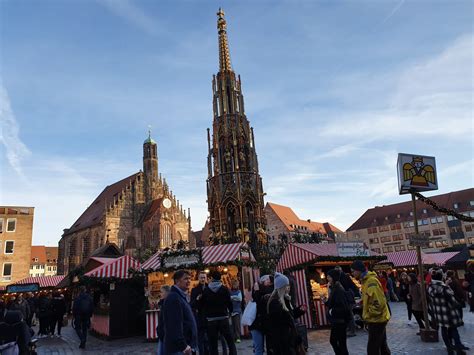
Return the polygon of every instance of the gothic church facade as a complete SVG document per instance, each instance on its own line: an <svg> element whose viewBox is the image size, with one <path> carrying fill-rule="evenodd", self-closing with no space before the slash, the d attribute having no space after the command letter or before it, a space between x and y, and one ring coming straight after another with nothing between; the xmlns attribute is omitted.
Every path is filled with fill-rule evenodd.
<svg viewBox="0 0 474 355"><path fill-rule="evenodd" d="M157 143L149 136L143 143L143 172L142 170L105 188L76 221L71 227L65 230L59 242L58 269L58 274L66 274L78 266L97 249L108 243L115 243L123 253L137 256L148 248L154 249L174 247L179 242L189 242L191 219L184 209L170 189L166 181L158 172L158 164Z"/></svg>

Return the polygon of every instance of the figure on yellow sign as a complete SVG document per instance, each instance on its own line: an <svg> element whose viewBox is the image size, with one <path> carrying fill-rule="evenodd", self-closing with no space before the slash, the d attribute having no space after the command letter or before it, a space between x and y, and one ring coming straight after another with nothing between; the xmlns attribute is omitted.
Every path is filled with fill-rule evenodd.
<svg viewBox="0 0 474 355"><path fill-rule="evenodd" d="M404 163L403 168L404 180L407 181L411 180L411 185L420 186L429 186L429 183L435 184L435 177L434 168L430 165L425 165L423 161L423 157L413 157L412 162L410 163Z"/></svg>

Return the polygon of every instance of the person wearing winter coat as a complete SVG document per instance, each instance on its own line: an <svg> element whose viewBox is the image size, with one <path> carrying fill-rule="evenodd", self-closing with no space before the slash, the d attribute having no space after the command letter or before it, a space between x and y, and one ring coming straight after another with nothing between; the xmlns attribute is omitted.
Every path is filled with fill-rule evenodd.
<svg viewBox="0 0 474 355"><path fill-rule="evenodd" d="M10 309L11 311L15 310L21 312L22 316L22 319L26 322L30 315L30 308L28 302L24 299L22 294L20 294L16 297L15 301L11 304Z"/></svg>
<svg viewBox="0 0 474 355"><path fill-rule="evenodd" d="M162 307L164 331L164 350L166 355L175 355L179 354L190 355L198 350L197 328L195 319L190 305L187 300L188 292L191 281L191 276L189 272L185 270L177 270L173 276L174 285L172 286L168 295Z"/></svg>
<svg viewBox="0 0 474 355"><path fill-rule="evenodd" d="M418 281L417 275L415 273L411 273L408 275L409 279L409 292L408 296L411 301L411 306L412 312L419 326L420 330L426 328L423 320L423 310L421 296L422 298L421 291L421 285Z"/></svg>
<svg viewBox="0 0 474 355"><path fill-rule="evenodd" d="M231 332L229 324L229 316L233 310L233 306L229 290L221 283L221 275L217 270L211 274L212 280L204 290L201 298L199 302L201 308L207 321L207 332L209 340L210 354L213 355L218 355L218 347L219 333L223 336L229 348L230 355L236 355L237 353L235 344Z"/></svg>
<svg viewBox="0 0 474 355"><path fill-rule="evenodd" d="M74 327L79 338L80 342L79 348L85 349L87 338L87 333L90 326L90 319L92 316L94 308L94 304L92 298L89 294L84 286L80 286L80 293L74 300L72 312L74 317L73 322Z"/></svg>
<svg viewBox="0 0 474 355"><path fill-rule="evenodd" d="M328 317L331 325L330 342L336 355L348 355L346 330L348 322L351 318L350 305L346 295L346 291L340 282L341 274L341 270L333 269L328 271L326 275L327 277L329 289L329 296L327 300L323 300L328 310Z"/></svg>
<svg viewBox="0 0 474 355"><path fill-rule="evenodd" d="M367 270L364 264L361 260L357 260L352 263L351 267L353 275L356 279L360 280L362 287L362 295L363 311L362 316L368 330L367 355L387 355L391 354L390 350L387 343L386 326L390 318L390 314L385 294L376 273Z"/></svg>
<svg viewBox="0 0 474 355"><path fill-rule="evenodd" d="M399 283L400 281L400 290L399 292L401 300L402 300L406 303L408 318L408 324L412 323L410 322L412 318L411 300L409 296L409 282L408 275L406 272L402 272L400 276Z"/></svg>
<svg viewBox="0 0 474 355"><path fill-rule="evenodd" d="M56 327L57 329L57 334L60 338L61 336L61 330L63 322L63 318L66 312L66 303L62 294L56 293L58 294L55 294L52 300L52 315L51 332L54 334Z"/></svg>
<svg viewBox="0 0 474 355"><path fill-rule="evenodd" d="M241 343L241 326L242 300L242 293L239 288L239 280L233 280L232 284L232 288L230 292L231 299L233 307L231 315L232 327L233 337L236 343Z"/></svg>
<svg viewBox="0 0 474 355"><path fill-rule="evenodd" d="M295 355L298 348L302 346L302 340L298 334L294 320L304 314L306 310L306 305L293 309L289 295L290 289L290 283L287 277L279 273L275 273L274 280L274 290L268 298L266 309L266 319L263 321L268 324L265 328L267 332L267 353L274 355Z"/></svg>
<svg viewBox="0 0 474 355"><path fill-rule="evenodd" d="M256 305L256 316L254 322L249 327L251 334L253 343L254 353L256 355L263 355L264 351L265 336L264 331L264 321L266 313L266 304L268 300L269 295L272 293L274 288L273 283L273 277L270 275L264 275L260 277L259 282L255 282L252 292L252 298Z"/></svg>
<svg viewBox="0 0 474 355"><path fill-rule="evenodd" d="M356 328L355 317L354 319L353 309L355 305L355 298L360 296L360 291L359 289L348 275L344 272L340 266L336 266L335 269L340 271L340 283L343 287L349 296L348 298L350 302L349 301L350 318L347 330L347 336L350 337L356 336L355 332Z"/></svg>
<svg viewBox="0 0 474 355"><path fill-rule="evenodd" d="M470 312L474 312L474 262L472 262L468 264L468 268L466 273L465 274L465 286L467 290L467 295L469 306L469 310Z"/></svg>
<svg viewBox="0 0 474 355"><path fill-rule="evenodd" d="M431 278L431 282L428 288L428 297L430 313L433 315L438 326L441 327L441 332L443 340L447 348L449 354L465 354L464 350L469 350L461 342L458 330L457 328L462 325L462 321L459 310L459 304L454 297L454 293L443 281L443 273L442 269L432 270Z"/></svg>
<svg viewBox="0 0 474 355"><path fill-rule="evenodd" d="M460 306L459 310L461 319L463 319L463 308L466 307L466 297L465 292L462 287L458 279L457 279L455 271L451 270L448 270L446 274L446 285L450 287L453 290L455 299L457 300L460 305Z"/></svg>
<svg viewBox="0 0 474 355"><path fill-rule="evenodd" d="M166 353L164 347L164 337L165 333L164 322L163 310L162 310L164 302L167 297L169 293L171 288L167 285L163 285L160 289L160 300L158 304L160 311L158 317L157 335L158 343L158 355L166 355Z"/></svg>
<svg viewBox="0 0 474 355"><path fill-rule="evenodd" d="M38 335L41 337L48 336L50 333L50 329L51 321L50 321L52 314L52 309L51 298L49 294L47 295L43 294L39 297L38 304L38 310L37 314L39 321L39 330Z"/></svg>

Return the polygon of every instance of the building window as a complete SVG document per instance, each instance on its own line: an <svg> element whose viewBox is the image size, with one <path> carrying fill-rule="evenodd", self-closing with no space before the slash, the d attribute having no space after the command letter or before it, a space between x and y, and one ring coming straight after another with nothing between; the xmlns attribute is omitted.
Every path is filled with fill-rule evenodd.
<svg viewBox="0 0 474 355"><path fill-rule="evenodd" d="M427 209L423 209L423 214L426 214L427 213Z"/></svg>
<svg viewBox="0 0 474 355"><path fill-rule="evenodd" d="M469 242L470 244L474 244L474 238L469 238Z"/></svg>
<svg viewBox="0 0 474 355"><path fill-rule="evenodd" d="M413 216L413 212L411 210L410 212L410 216Z"/></svg>
<svg viewBox="0 0 474 355"><path fill-rule="evenodd" d="M8 218L7 221L7 232L15 232L16 228L16 218Z"/></svg>
<svg viewBox="0 0 474 355"><path fill-rule="evenodd" d="M409 250L414 250L415 248L416 247L412 245L408 245L407 248Z"/></svg>
<svg viewBox="0 0 474 355"><path fill-rule="evenodd" d="M443 221L443 217L438 217L436 218L438 223L442 223Z"/></svg>
<svg viewBox="0 0 474 355"><path fill-rule="evenodd" d="M5 248L4 253L7 254L13 254L14 250L14 241L6 241L5 244Z"/></svg>
<svg viewBox="0 0 474 355"><path fill-rule="evenodd" d="M471 232L472 230L472 226L470 225L465 225L465 228L466 232Z"/></svg>
<svg viewBox="0 0 474 355"><path fill-rule="evenodd" d="M381 242L385 243L386 242L391 242L392 240L390 236L386 236L388 237L382 237L380 238Z"/></svg>
<svg viewBox="0 0 474 355"><path fill-rule="evenodd" d="M391 252L393 252L393 247L391 246L387 246L389 247L383 247L382 249L384 253Z"/></svg>
<svg viewBox="0 0 474 355"><path fill-rule="evenodd" d="M370 243L376 244L379 243L379 238L371 238L370 241Z"/></svg>
<svg viewBox="0 0 474 355"><path fill-rule="evenodd" d="M400 246L395 246L395 251L405 251L406 249L404 245L398 245Z"/></svg>
<svg viewBox="0 0 474 355"><path fill-rule="evenodd" d="M397 230L401 229L401 225L400 223L396 223L391 225L391 230Z"/></svg>
<svg viewBox="0 0 474 355"><path fill-rule="evenodd" d="M52 271L50 265L48 268L48 271Z"/></svg>
<svg viewBox="0 0 474 355"><path fill-rule="evenodd" d="M0 218L0 233L3 233L3 220L4 222L3 218Z"/></svg>
<svg viewBox="0 0 474 355"><path fill-rule="evenodd" d="M381 251L381 249L379 248L373 248L372 250L377 253L380 253Z"/></svg>
<svg viewBox="0 0 474 355"><path fill-rule="evenodd" d="M470 206L474 206L474 200L471 200L470 202Z"/></svg>
<svg viewBox="0 0 474 355"><path fill-rule="evenodd" d="M459 206L459 204L458 203L454 203L453 206L456 210Z"/></svg>
<svg viewBox="0 0 474 355"><path fill-rule="evenodd" d="M11 280L12 272L12 263L4 263L3 266L3 270L2 277L3 275L3 280Z"/></svg>

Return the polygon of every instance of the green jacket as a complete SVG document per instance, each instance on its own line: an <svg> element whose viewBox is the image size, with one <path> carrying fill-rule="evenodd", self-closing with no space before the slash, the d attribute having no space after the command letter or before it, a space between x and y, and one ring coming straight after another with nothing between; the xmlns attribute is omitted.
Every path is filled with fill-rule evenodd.
<svg viewBox="0 0 474 355"><path fill-rule="evenodd" d="M363 319L366 323L383 323L388 322L390 318L390 314L385 296L381 285L375 272L369 271L361 281L362 285Z"/></svg>

